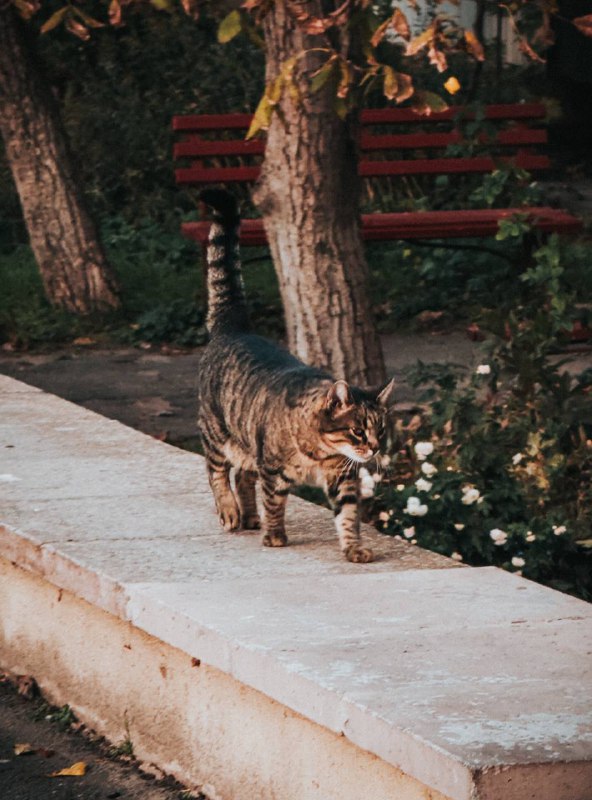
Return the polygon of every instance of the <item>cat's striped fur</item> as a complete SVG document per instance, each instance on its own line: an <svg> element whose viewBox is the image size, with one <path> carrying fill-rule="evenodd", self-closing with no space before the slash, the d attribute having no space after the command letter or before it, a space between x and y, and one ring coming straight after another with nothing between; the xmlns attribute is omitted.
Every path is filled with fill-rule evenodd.
<svg viewBox="0 0 592 800"><path fill-rule="evenodd" d="M202 200L214 211L208 246L208 327L211 338L200 364L198 424L206 456L209 478L221 523L227 531L261 528L256 499L256 482L260 480L264 512L263 545L280 547L287 544L284 522L285 507L290 488L298 484L321 485L333 506L341 550L351 562L369 562L373 553L360 542L358 467L377 455L393 381L380 391L366 391L332 379L327 373L302 363L281 347L250 333L239 259L239 215L235 199L224 190L212 189L202 192ZM235 468L235 488L231 488L230 468Z"/></svg>

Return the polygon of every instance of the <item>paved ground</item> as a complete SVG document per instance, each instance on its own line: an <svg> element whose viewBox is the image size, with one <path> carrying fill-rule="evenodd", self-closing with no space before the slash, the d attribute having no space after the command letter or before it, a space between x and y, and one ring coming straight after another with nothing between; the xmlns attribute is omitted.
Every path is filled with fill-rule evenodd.
<svg viewBox="0 0 592 800"><path fill-rule="evenodd" d="M140 771L133 761L120 761L110 755L108 746L102 741L93 741L82 733L60 725L58 721L48 719L52 712L39 698L28 700L19 695L9 682L0 680L0 799L5 800L110 800L116 798L127 800L197 800L199 795L185 793L182 787L173 780L154 773ZM57 772L81 762L85 765L85 775L51 777L51 773ZM145 770L150 770L149 765L144 765Z"/></svg>
<svg viewBox="0 0 592 800"><path fill-rule="evenodd" d="M0 353L0 372L82 405L103 415L175 444L191 447L196 441L196 388L201 348L183 353L157 348L146 350L131 347L123 348L95 349L87 347L71 347L47 353ZM399 403L413 400L414 393L405 382L404 370L419 359L425 362L454 362L468 366L483 360L480 344L470 340L464 330L442 333L392 334L382 338L388 374L395 377L397 385L396 398ZM592 367L592 348L576 354L575 368Z"/></svg>
<svg viewBox="0 0 592 800"><path fill-rule="evenodd" d="M53 393L138 429L174 443L190 444L195 437L196 397L197 378L201 348L184 353L156 348L149 350L129 347L125 348L95 349L87 347L72 347L48 353L0 353L0 372ZM478 357L479 347L462 331L447 334L391 335L383 339L389 375L395 375L398 385L397 400L404 401L411 399L412 393L404 384L403 369L420 358L424 361L455 361L461 363L471 363Z"/></svg>

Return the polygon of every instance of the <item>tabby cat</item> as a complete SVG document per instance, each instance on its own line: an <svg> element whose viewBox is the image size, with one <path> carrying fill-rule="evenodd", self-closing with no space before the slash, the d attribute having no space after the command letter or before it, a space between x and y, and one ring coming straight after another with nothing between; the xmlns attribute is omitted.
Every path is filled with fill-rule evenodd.
<svg viewBox="0 0 592 800"><path fill-rule="evenodd" d="M278 547L287 545L284 517L288 493L293 486L306 483L323 487L333 507L340 548L350 562L371 562L372 551L361 544L358 505L360 493L357 469L377 456L393 380L379 391L366 391L330 377L326 372L306 365L277 345L250 333L239 256L239 213L235 197L218 188L203 191L201 199L214 212L207 253L208 271L208 309L207 324L211 337L200 364L198 424L205 452L208 474L221 524L226 531L261 528L256 499L256 482L260 479L264 511L264 546ZM230 481L230 468L236 468L234 491Z"/></svg>

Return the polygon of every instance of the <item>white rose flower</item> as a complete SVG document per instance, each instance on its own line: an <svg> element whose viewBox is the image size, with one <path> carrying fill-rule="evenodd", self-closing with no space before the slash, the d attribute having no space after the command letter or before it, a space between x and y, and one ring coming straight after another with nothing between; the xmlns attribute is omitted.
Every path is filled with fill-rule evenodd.
<svg viewBox="0 0 592 800"><path fill-rule="evenodd" d="M465 528L465 524L460 523L456 523L455 522L454 527L457 531L461 531Z"/></svg>
<svg viewBox="0 0 592 800"><path fill-rule="evenodd" d="M403 484L397 484L396 486L396 490L400 492L405 490L405 485Z"/></svg>
<svg viewBox="0 0 592 800"><path fill-rule="evenodd" d="M461 502L466 505L470 505L476 502L478 502L481 496L479 490L474 487L469 485L462 486L462 495Z"/></svg>
<svg viewBox="0 0 592 800"><path fill-rule="evenodd" d="M423 442L417 442L414 448L417 456L419 460L423 461L430 455L433 453L434 448L432 443L427 441Z"/></svg>
<svg viewBox="0 0 592 800"><path fill-rule="evenodd" d="M528 542L532 542L536 540L536 536L532 531L528 531L524 539Z"/></svg>
<svg viewBox="0 0 592 800"><path fill-rule="evenodd" d="M524 558L516 556L514 556L511 560L512 565L518 568L524 567L526 562Z"/></svg>
<svg viewBox="0 0 592 800"><path fill-rule="evenodd" d="M420 491L426 492L430 491L433 485L432 482L428 481L423 478L419 478L415 483L416 488Z"/></svg>
<svg viewBox="0 0 592 800"><path fill-rule="evenodd" d="M408 539L412 539L415 535L416 531L414 526L410 526L412 527L405 528L403 531L404 536Z"/></svg>
<svg viewBox="0 0 592 800"><path fill-rule="evenodd" d="M481 375L489 375L491 372L491 368L489 364L481 364L477 366L476 370L476 374Z"/></svg>
<svg viewBox="0 0 592 800"><path fill-rule="evenodd" d="M558 526L554 525L552 527L553 533L557 536L563 535L566 531L567 529L565 525Z"/></svg>
<svg viewBox="0 0 592 800"><path fill-rule="evenodd" d="M407 503L407 505L404 511L412 516L416 516L420 517L426 515L429 507L425 504L421 504L419 498L415 497L409 497Z"/></svg>
<svg viewBox="0 0 592 800"><path fill-rule="evenodd" d="M508 537L507 533L500 529L495 528L490 531L490 536L493 541L495 545L499 546L505 544L507 541Z"/></svg>
<svg viewBox="0 0 592 800"><path fill-rule="evenodd" d="M437 468L430 462L424 461L421 466L421 470L424 475L428 478L432 477L437 472Z"/></svg>
<svg viewBox="0 0 592 800"><path fill-rule="evenodd" d="M380 520L384 522L388 521L389 517L389 513L385 511L381 511L378 516Z"/></svg>
<svg viewBox="0 0 592 800"><path fill-rule="evenodd" d="M458 562L462 562L463 558L461 554L457 552L453 552L450 557L452 559Z"/></svg>
<svg viewBox="0 0 592 800"><path fill-rule="evenodd" d="M359 471L360 483L360 493L362 498L369 498L373 496L375 492L375 483L372 476L369 473L365 467L361 467Z"/></svg>

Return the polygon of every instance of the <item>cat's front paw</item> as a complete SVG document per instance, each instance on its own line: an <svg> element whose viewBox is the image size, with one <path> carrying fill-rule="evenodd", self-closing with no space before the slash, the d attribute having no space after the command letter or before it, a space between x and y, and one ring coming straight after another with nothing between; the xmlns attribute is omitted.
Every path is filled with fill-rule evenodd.
<svg viewBox="0 0 592 800"><path fill-rule="evenodd" d="M374 560L372 549L355 544L350 546L343 552L347 560L353 563L368 563Z"/></svg>
<svg viewBox="0 0 592 800"><path fill-rule="evenodd" d="M241 522L240 513L237 507L229 505L220 510L220 516L219 514L220 523L226 532L233 532L239 530Z"/></svg>
<svg viewBox="0 0 592 800"><path fill-rule="evenodd" d="M286 534L282 532L267 532L263 537L262 542L264 546L271 547L281 547L286 546L288 542Z"/></svg>

